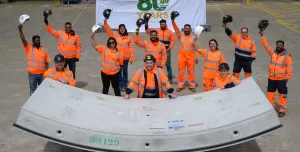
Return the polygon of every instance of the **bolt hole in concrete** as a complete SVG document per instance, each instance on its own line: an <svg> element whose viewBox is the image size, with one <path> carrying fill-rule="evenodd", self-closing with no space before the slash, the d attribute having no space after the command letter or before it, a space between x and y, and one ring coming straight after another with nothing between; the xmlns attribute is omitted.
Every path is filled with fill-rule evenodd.
<svg viewBox="0 0 300 152"><path fill-rule="evenodd" d="M235 130L234 133L233 131L234 136L238 136L239 134L239 132Z"/></svg>
<svg viewBox="0 0 300 152"><path fill-rule="evenodd" d="M150 146L150 144L149 143L145 143L145 145L146 147L144 148L149 148Z"/></svg>
<svg viewBox="0 0 300 152"><path fill-rule="evenodd" d="M57 130L57 135L60 136L62 135L62 131L61 130Z"/></svg>
<svg viewBox="0 0 300 152"><path fill-rule="evenodd" d="M150 116L148 113L146 116Z"/></svg>

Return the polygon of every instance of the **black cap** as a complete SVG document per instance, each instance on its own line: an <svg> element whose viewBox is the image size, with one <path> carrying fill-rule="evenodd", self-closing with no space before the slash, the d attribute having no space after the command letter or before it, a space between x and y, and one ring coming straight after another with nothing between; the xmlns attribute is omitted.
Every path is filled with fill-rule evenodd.
<svg viewBox="0 0 300 152"><path fill-rule="evenodd" d="M226 63L221 63L219 66L219 71L223 70L221 69L226 69L228 72L229 70L230 69L228 64Z"/></svg>
<svg viewBox="0 0 300 152"><path fill-rule="evenodd" d="M144 62L148 60L150 60L154 62L156 62L156 60L154 56L150 54L149 54L145 56Z"/></svg>
<svg viewBox="0 0 300 152"><path fill-rule="evenodd" d="M54 58L54 62L64 62L65 60L64 56L60 54L57 54Z"/></svg>

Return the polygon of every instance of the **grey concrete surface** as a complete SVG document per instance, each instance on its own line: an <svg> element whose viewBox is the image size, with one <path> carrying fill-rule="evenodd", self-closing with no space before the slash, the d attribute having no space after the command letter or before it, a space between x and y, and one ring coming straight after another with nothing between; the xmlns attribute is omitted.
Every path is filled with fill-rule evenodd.
<svg viewBox="0 0 300 152"><path fill-rule="evenodd" d="M19 16L25 13L31 15L31 20L25 24L23 29L28 42L31 42L31 37L36 34L41 36L42 45L49 50L52 60L57 51L57 40L47 33L43 22L42 11L47 8L51 8L53 12L49 19L50 24L56 29L61 29L66 21L73 22L84 6L83 4L57 8L53 2L18 2L0 5L0 31L1 35L0 39L1 43L0 48L0 75L1 79L0 84L0 152L58 152L81 151L49 142L17 129L12 126L19 113L20 107L25 103L29 96L28 74L26 70L26 60L22 45L17 28ZM294 62L294 67L293 78L288 83L289 90L288 97L288 112L286 116L281 119L283 128L268 135L249 142L215 151L220 152L298 152L300 148L300 133L299 129L300 123L300 107L298 94L299 92L298 88L300 80L299 75L300 71L299 64L300 53L298 49L300 45L300 34L285 23L281 24L276 20L293 20L300 21L299 14L286 15L282 18L273 15L261 9L269 10L265 6L273 6L272 10L282 10L276 3L259 2L260 8L250 5L239 3L211 3L207 4L207 23L212 24L212 32L202 34L199 41L203 47L207 47L209 39L214 38L218 40L220 50L224 52L227 61L232 67L234 59L234 53L233 44L226 35L221 25L221 17L225 14L229 14L234 17L234 21L231 25L230 28L238 32L242 26L248 27L252 38L256 41L257 47L257 58L254 62L253 67L253 76L262 90L266 93L268 70L268 66L270 58L261 45L257 27L258 21L262 19L268 19L270 23L265 35L272 46L275 45L276 40L281 39L285 41L287 50L292 54ZM75 31L80 34L83 46L82 55L80 61L77 65L77 73L76 75L79 87L96 92L101 92L102 88L99 64L99 55L93 49L90 43L89 37L91 28L95 21L95 6L92 4L86 8L73 27ZM136 47L136 56L134 64L130 65L129 72L129 79L133 74L142 65L143 51L140 47ZM198 85L197 92L202 92L202 81L203 59L200 59L195 71ZM177 72L178 40L172 53L172 63L174 76L177 77ZM99 44L106 44L107 36L103 34L99 34L96 38ZM182 95L193 94L187 88L176 95ZM296 2L283 4L290 5L300 10L300 5ZM114 91L110 88L110 95ZM144 34L143 39L148 38ZM174 81L178 81L175 77ZM175 83L172 87L176 87ZM53 66L52 61L50 66Z"/></svg>

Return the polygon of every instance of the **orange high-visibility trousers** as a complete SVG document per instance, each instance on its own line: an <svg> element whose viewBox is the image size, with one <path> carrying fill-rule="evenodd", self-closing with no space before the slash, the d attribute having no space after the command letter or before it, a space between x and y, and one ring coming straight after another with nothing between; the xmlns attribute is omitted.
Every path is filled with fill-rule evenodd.
<svg viewBox="0 0 300 152"><path fill-rule="evenodd" d="M203 78L203 86L204 92L205 92L209 91L213 89L213 82L214 78Z"/></svg>
<svg viewBox="0 0 300 152"><path fill-rule="evenodd" d="M187 66L188 78L189 89L190 88L195 88L196 84L195 83L195 78L194 71L195 67L194 60L193 58L189 58L183 57L179 55L178 60L178 88L182 89L184 87L185 79L185 71Z"/></svg>

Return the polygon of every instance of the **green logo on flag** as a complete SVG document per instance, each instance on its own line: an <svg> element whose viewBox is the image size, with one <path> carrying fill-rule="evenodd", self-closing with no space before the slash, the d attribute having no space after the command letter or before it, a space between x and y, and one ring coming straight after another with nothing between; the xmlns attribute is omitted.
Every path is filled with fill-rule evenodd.
<svg viewBox="0 0 300 152"><path fill-rule="evenodd" d="M137 8L141 11L148 11L152 9L152 8L156 10L157 11L164 11L168 5L169 1L170 0L139 0L137 6ZM160 1L159 3L157 2Z"/></svg>

